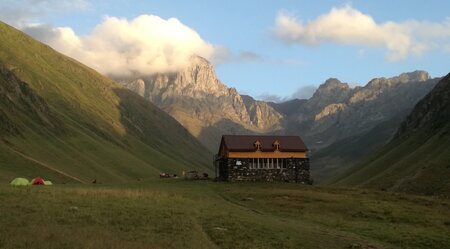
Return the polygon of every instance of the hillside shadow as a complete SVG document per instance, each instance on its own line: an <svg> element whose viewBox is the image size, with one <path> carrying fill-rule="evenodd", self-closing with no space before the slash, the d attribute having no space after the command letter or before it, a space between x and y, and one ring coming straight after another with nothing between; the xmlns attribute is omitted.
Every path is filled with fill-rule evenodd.
<svg viewBox="0 0 450 249"><path fill-rule="evenodd" d="M120 121L126 131L127 135L132 136L136 138L153 150L155 150L169 158L179 161L183 161L187 164L208 166L213 155L209 151L180 124L168 114L157 107L154 104L128 89L117 88L113 90L120 100L118 108L120 112Z"/></svg>
<svg viewBox="0 0 450 249"><path fill-rule="evenodd" d="M219 147L222 135L254 135L259 134L247 129L246 129L239 124L232 121L228 119L223 119L213 125L203 128L199 136L198 135L198 140L207 145L207 147L211 152L216 153Z"/></svg>

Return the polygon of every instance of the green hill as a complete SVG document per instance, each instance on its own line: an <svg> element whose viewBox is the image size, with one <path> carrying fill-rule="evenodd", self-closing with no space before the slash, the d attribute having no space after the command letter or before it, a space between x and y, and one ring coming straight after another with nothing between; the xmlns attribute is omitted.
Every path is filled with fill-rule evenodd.
<svg viewBox="0 0 450 249"><path fill-rule="evenodd" d="M211 156L204 147L171 117L144 99L78 62L61 54L7 25L0 22L0 180L7 180L19 176L32 178L38 175L57 182L88 182L95 178L100 182L124 181L157 176L160 170L178 174L183 170L196 169L200 171L210 171L210 162Z"/></svg>
<svg viewBox="0 0 450 249"><path fill-rule="evenodd" d="M311 173L315 183L324 184L335 176L341 174L363 159L381 148L390 141L401 123L404 119L406 115L400 115L389 120L382 122L367 132L346 138L338 141L316 152L311 152L311 163L312 161Z"/></svg>
<svg viewBox="0 0 450 249"><path fill-rule="evenodd" d="M436 194L450 196L450 73L440 81L433 90L418 103L411 113L401 125L393 140L376 153L335 179L332 184L348 186L358 186L376 188L387 190L426 194Z"/></svg>

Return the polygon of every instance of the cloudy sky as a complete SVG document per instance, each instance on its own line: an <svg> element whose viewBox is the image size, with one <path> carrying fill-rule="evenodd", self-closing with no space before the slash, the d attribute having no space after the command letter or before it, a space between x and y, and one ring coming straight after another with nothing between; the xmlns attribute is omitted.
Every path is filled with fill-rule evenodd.
<svg viewBox="0 0 450 249"><path fill-rule="evenodd" d="M328 78L334 77L351 84L364 84L374 77L388 77L419 69L428 71L433 77L443 76L450 71L450 1L443 0L375 1L271 1L267 0L229 1L209 1L205 0L191 1L76 0L0 0L0 19L44 42L61 52L77 59L104 74L135 77L160 72L171 72L182 68L191 54L199 54L214 63L219 79L227 85L257 98L279 100L295 97L308 98L314 89Z"/></svg>

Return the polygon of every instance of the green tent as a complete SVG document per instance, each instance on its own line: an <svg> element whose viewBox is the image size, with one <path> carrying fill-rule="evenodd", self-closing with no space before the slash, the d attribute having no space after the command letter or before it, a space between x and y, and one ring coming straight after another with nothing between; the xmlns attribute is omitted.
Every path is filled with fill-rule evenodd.
<svg viewBox="0 0 450 249"><path fill-rule="evenodd" d="M13 180L13 182L12 180L10 184L14 186L26 186L30 184L30 183L27 179L23 178L17 178Z"/></svg>
<svg viewBox="0 0 450 249"><path fill-rule="evenodd" d="M52 182L48 180L44 180L45 185L53 185Z"/></svg>

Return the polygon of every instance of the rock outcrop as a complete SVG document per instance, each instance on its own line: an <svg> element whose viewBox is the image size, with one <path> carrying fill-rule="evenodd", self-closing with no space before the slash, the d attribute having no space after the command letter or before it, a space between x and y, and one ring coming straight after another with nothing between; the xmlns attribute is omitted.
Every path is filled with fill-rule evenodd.
<svg viewBox="0 0 450 249"><path fill-rule="evenodd" d="M208 61L198 56L191 56L189 65L180 72L169 74L158 74L136 79L119 80L129 88L149 100L174 117L194 135L198 138L213 151L220 138L223 133L267 133L282 129L282 115L265 102L251 99L249 103L244 103L244 99L235 88L228 88L218 80L213 67Z"/></svg>

